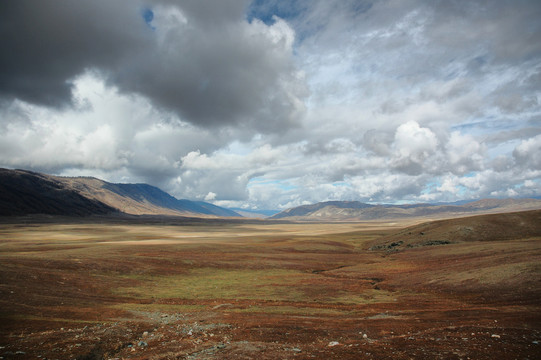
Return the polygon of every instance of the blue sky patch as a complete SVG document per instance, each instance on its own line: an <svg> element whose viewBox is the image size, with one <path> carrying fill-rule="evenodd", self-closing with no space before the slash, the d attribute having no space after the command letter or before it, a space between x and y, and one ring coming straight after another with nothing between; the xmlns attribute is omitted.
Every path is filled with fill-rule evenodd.
<svg viewBox="0 0 541 360"><path fill-rule="evenodd" d="M141 15L143 19L148 26L153 29L155 29L155 27L151 25L154 18L154 15L153 11L149 8L144 8L141 13Z"/></svg>
<svg viewBox="0 0 541 360"><path fill-rule="evenodd" d="M247 19L250 23L255 17L268 25L272 25L275 21L272 17L276 16L285 20L289 20L297 17L302 14L305 9L304 1L300 0L284 1L276 1L254 0L247 9Z"/></svg>

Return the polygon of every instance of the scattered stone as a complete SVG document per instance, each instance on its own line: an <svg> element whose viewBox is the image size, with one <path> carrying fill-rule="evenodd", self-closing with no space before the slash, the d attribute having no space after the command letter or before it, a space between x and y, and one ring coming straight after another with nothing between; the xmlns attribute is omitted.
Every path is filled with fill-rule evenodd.
<svg viewBox="0 0 541 360"><path fill-rule="evenodd" d="M226 348L226 345L224 344L220 344L216 345L217 350L218 349L222 349Z"/></svg>
<svg viewBox="0 0 541 360"><path fill-rule="evenodd" d="M139 347L145 347L149 345L144 341L139 341L138 344Z"/></svg>
<svg viewBox="0 0 541 360"><path fill-rule="evenodd" d="M219 309L225 307L232 307L233 305L229 303L223 303L225 304L220 304L213 307L212 309L214 310Z"/></svg>
<svg viewBox="0 0 541 360"><path fill-rule="evenodd" d="M143 332L142 336L145 337L147 337L149 335L148 331L144 331L146 332Z"/></svg>
<svg viewBox="0 0 541 360"><path fill-rule="evenodd" d="M335 341L331 341L330 343L329 341L328 347L333 347L339 345L339 342Z"/></svg>

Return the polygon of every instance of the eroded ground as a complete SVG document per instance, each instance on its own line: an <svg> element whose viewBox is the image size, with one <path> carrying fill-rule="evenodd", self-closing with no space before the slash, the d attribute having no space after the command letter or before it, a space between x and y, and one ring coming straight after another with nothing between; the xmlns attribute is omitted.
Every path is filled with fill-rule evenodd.
<svg viewBox="0 0 541 360"><path fill-rule="evenodd" d="M423 246L369 250L379 238L396 232L406 224L203 224L181 225L93 223L56 224L0 224L0 358L7 359L435 359L535 359L541 357L541 237L516 237L510 240L446 243L430 240Z"/></svg>

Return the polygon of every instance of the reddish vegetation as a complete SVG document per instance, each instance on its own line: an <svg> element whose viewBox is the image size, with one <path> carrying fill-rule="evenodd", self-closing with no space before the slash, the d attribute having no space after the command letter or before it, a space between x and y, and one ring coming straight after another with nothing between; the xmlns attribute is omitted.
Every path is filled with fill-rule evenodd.
<svg viewBox="0 0 541 360"><path fill-rule="evenodd" d="M170 226L137 224L5 224L0 226L0 285L1 299L0 356L6 359L409 359L536 359L541 353L541 210L520 213L485 216L436 222L403 229L368 229L363 225L329 224L326 234L317 225L258 224L203 224ZM311 226L315 235L309 235Z"/></svg>

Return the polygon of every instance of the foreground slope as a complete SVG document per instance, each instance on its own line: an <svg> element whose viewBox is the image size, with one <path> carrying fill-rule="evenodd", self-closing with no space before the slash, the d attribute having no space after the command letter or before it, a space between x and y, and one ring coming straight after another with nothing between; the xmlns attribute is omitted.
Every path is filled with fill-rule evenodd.
<svg viewBox="0 0 541 360"><path fill-rule="evenodd" d="M422 217L439 218L491 213L541 209L541 199L484 199L462 204L419 204L397 205L375 205L367 204L356 201L332 201L300 206L285 210L271 217L277 219L308 221L357 221Z"/></svg>
<svg viewBox="0 0 541 360"><path fill-rule="evenodd" d="M61 177L22 170L0 169L0 216L38 214L78 216L97 215L120 213L139 215L146 214L152 215L215 216L239 216L237 213L208 203L177 199L156 187L145 184L119 184L109 183L99 179L90 177Z"/></svg>

